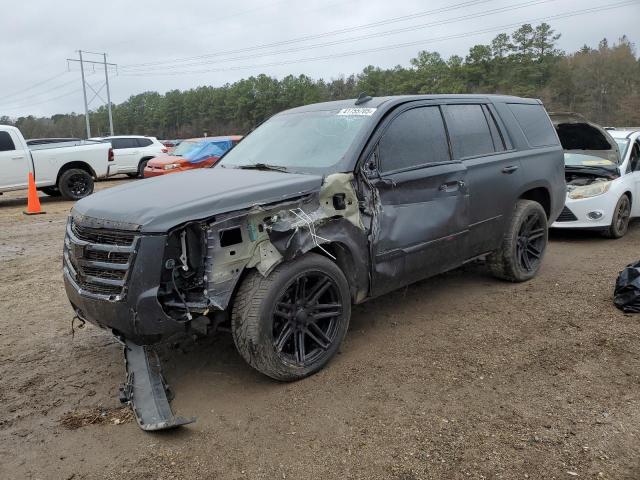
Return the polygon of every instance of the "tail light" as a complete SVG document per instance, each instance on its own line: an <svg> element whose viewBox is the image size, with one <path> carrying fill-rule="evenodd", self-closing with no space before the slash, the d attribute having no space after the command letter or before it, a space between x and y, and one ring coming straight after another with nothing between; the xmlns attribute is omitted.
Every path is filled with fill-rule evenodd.
<svg viewBox="0 0 640 480"><path fill-rule="evenodd" d="M114 155L113 148L109 148L108 155L108 160L109 162L114 161Z"/></svg>
<svg viewBox="0 0 640 480"><path fill-rule="evenodd" d="M162 153L168 153L168 149L167 148L163 148L161 149Z"/></svg>

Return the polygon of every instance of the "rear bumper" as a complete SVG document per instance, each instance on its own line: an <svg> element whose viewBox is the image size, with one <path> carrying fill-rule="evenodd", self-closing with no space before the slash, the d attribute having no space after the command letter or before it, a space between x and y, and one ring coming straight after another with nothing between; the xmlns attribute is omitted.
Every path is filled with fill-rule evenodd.
<svg viewBox="0 0 640 480"><path fill-rule="evenodd" d="M161 276L162 261L166 236L144 236L138 237L122 294L116 296L99 294L89 291L81 286L86 277L78 259L74 266L69 257L70 251L91 250L93 244L81 240L74 236L69 227L65 241L63 274L65 289L70 302L78 317L102 328L110 330L115 334L139 344L154 344L184 330L184 324L166 315L157 298L157 294Z"/></svg>

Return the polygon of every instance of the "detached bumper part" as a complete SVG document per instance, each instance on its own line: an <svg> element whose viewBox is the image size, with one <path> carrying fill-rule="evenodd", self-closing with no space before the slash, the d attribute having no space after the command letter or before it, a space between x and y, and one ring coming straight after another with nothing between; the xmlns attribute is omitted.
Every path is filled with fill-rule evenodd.
<svg viewBox="0 0 640 480"><path fill-rule="evenodd" d="M130 404L137 422L141 429L148 431L153 431L169 429L195 422L195 417L187 418L179 417L174 415L169 404L168 388L162 375L160 360L155 350L150 346L141 346L126 340L124 349L125 363L127 374L127 383L121 387L121 402Z"/></svg>

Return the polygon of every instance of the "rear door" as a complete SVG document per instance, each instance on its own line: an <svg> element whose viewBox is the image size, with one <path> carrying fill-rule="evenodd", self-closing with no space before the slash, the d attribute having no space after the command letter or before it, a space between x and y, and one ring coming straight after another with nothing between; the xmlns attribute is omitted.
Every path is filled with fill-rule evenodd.
<svg viewBox="0 0 640 480"><path fill-rule="evenodd" d="M13 132L4 131L0 131L0 186L8 189L26 186L28 182L28 178L30 159L28 158L29 152L23 149L20 141Z"/></svg>
<svg viewBox="0 0 640 480"><path fill-rule="evenodd" d="M140 157L140 148L137 141L137 138L113 138L108 140L110 141L114 152L114 159L118 173L131 172L137 171Z"/></svg>
<svg viewBox="0 0 640 480"><path fill-rule="evenodd" d="M470 257L488 252L498 247L505 229L513 211L520 182L520 162L510 151L511 147L497 120L497 115L490 104L478 103L451 103L443 106L446 122L450 137L453 159L463 163L467 169L466 179L469 197L469 218L468 253Z"/></svg>
<svg viewBox="0 0 640 480"><path fill-rule="evenodd" d="M466 166L461 162L452 160L441 110L438 105L422 102L402 107L390 115L379 127L380 136L374 153L377 170L371 178L372 185L377 191L380 203L377 226L374 226L372 247L374 271L373 288L374 296L460 265L463 257L467 223Z"/></svg>

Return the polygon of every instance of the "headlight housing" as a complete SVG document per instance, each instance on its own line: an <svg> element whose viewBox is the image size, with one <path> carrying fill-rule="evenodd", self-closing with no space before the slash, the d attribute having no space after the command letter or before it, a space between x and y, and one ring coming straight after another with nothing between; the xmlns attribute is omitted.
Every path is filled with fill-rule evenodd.
<svg viewBox="0 0 640 480"><path fill-rule="evenodd" d="M612 181L598 181L592 183L588 185L580 186L576 186L572 188L568 189L568 197L571 199L581 199L594 197L606 193L610 188Z"/></svg>
<svg viewBox="0 0 640 480"><path fill-rule="evenodd" d="M181 165L177 163L173 163L171 164L167 164L163 166L164 170L171 170L179 167Z"/></svg>

